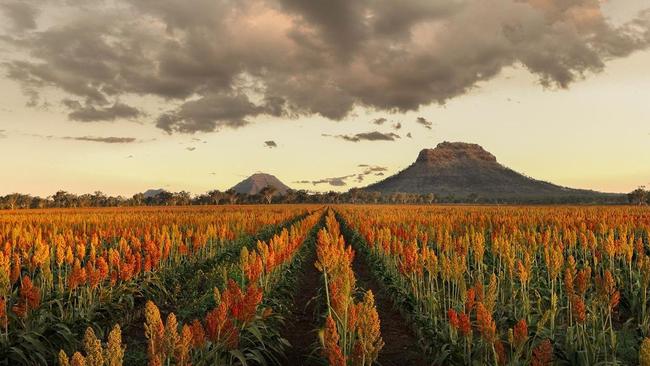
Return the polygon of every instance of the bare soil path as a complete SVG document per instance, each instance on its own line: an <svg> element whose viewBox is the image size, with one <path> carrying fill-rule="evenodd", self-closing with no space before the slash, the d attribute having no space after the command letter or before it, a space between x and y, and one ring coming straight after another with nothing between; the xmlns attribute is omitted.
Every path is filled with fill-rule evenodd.
<svg viewBox="0 0 650 366"><path fill-rule="evenodd" d="M315 251L312 246L309 250L309 254L305 259L302 271L294 299L293 311L286 321L286 326L281 335L288 340L292 347L287 350L287 361L286 365L317 365L317 355L312 354L318 341L318 331L316 322L318 317L318 299L315 299L318 290L321 286L321 277L320 272L314 267L315 257Z"/></svg>

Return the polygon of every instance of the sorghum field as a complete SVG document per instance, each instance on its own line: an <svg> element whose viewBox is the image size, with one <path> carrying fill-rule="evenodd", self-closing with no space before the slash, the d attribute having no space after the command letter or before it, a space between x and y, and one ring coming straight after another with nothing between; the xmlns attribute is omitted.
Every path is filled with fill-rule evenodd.
<svg viewBox="0 0 650 366"><path fill-rule="evenodd" d="M252 205L236 206L64 209L0 212L0 363L8 365L301 365L554 365L650 365L650 319L647 290L650 283L650 210L645 207L617 206L520 206Z"/></svg>

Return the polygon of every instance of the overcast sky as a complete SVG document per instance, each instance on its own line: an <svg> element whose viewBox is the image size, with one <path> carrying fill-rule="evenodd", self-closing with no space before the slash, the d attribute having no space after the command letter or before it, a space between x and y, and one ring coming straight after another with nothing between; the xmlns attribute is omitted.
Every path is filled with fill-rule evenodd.
<svg viewBox="0 0 650 366"><path fill-rule="evenodd" d="M0 194L21 192L47 196L59 189L80 193L96 191L127 195L155 187L199 193L215 188L226 189L256 171L270 172L294 189L343 190L372 183L409 166L422 148L431 148L443 140L479 143L511 169L562 185L623 193L650 182L650 7L648 0L312 0L198 0L190 2L178 0L0 0Z"/></svg>

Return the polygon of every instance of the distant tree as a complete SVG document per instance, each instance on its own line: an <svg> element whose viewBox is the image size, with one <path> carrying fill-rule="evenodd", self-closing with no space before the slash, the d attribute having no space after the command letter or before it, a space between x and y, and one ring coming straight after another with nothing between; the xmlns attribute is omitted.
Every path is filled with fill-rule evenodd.
<svg viewBox="0 0 650 366"><path fill-rule="evenodd" d="M53 203L55 207L70 207L70 204L71 196L68 192L61 190L55 193L52 197Z"/></svg>
<svg viewBox="0 0 650 366"><path fill-rule="evenodd" d="M106 205L106 201L107 197L106 196L103 192L99 191L96 191L92 194L91 199L91 205L94 207L100 207Z"/></svg>
<svg viewBox="0 0 650 366"><path fill-rule="evenodd" d="M236 204L239 198L237 192L232 189L228 189L224 194L226 199L229 203L230 204Z"/></svg>
<svg viewBox="0 0 650 366"><path fill-rule="evenodd" d="M94 206L92 207L97 207L97 206L93 200L93 196L89 194L83 194L78 197L79 207L89 207Z"/></svg>
<svg viewBox="0 0 650 366"><path fill-rule="evenodd" d="M170 192L163 190L155 195L153 198L153 204L158 205L173 205L175 204L174 195Z"/></svg>
<svg viewBox="0 0 650 366"><path fill-rule="evenodd" d="M338 203L340 199L340 195L338 192L332 191L330 191L326 193L325 198L326 202L331 203Z"/></svg>
<svg viewBox="0 0 650 366"><path fill-rule="evenodd" d="M425 195L425 202L429 204L433 204L435 201L435 197L434 193L429 193Z"/></svg>
<svg viewBox="0 0 650 366"><path fill-rule="evenodd" d="M19 195L18 193L14 193L8 195L4 197L5 205L11 210L13 210L17 208L18 201Z"/></svg>
<svg viewBox="0 0 650 366"><path fill-rule="evenodd" d="M282 202L289 203L296 203L298 198L298 192L292 189L287 189L282 198Z"/></svg>
<svg viewBox="0 0 650 366"><path fill-rule="evenodd" d="M394 204L400 204L404 203L404 194L401 192L395 192L390 195L390 202Z"/></svg>
<svg viewBox="0 0 650 366"><path fill-rule="evenodd" d="M628 196L628 200L630 203L639 205L646 204L648 200L649 195L647 191L645 190L645 186L640 186L640 187L631 192L626 196Z"/></svg>
<svg viewBox="0 0 650 366"><path fill-rule="evenodd" d="M360 198L361 194L361 190L358 188L351 188L348 192L349 198L349 202L353 204L358 202Z"/></svg>
<svg viewBox="0 0 650 366"><path fill-rule="evenodd" d="M368 203L370 199L370 192L367 191L363 189L357 189L357 194L356 192L357 198L357 202L362 203Z"/></svg>
<svg viewBox="0 0 650 366"><path fill-rule="evenodd" d="M375 204L379 202L381 200L382 196L381 192L375 191L373 191L369 193L369 198L370 202L375 203Z"/></svg>
<svg viewBox="0 0 650 366"><path fill-rule="evenodd" d="M277 188L271 185L266 186L260 190L260 194L266 202L268 204L270 204L274 195L277 191Z"/></svg>
<svg viewBox="0 0 650 366"><path fill-rule="evenodd" d="M296 193L296 202L299 203L303 203L308 202L309 198L310 198L308 192L305 190L298 190Z"/></svg>
<svg viewBox="0 0 650 366"><path fill-rule="evenodd" d="M116 207L123 206L126 202L127 201L124 197L120 196L109 196L105 198L103 205L107 207Z"/></svg>
<svg viewBox="0 0 650 366"><path fill-rule="evenodd" d="M134 206L140 206L145 204L145 197L144 193L137 193L133 195L131 199L131 204Z"/></svg>
<svg viewBox="0 0 650 366"><path fill-rule="evenodd" d="M207 195L209 196L210 202L211 204L218 205L223 198L225 194L218 190L211 190L213 191L209 191Z"/></svg>
<svg viewBox="0 0 650 366"><path fill-rule="evenodd" d="M48 203L48 201L47 200L40 197L33 197L30 204L30 208L37 209L47 207Z"/></svg>
<svg viewBox="0 0 650 366"><path fill-rule="evenodd" d="M185 191L181 191L173 194L174 205L189 205L191 202L191 195L190 193Z"/></svg>
<svg viewBox="0 0 650 366"><path fill-rule="evenodd" d="M196 196L191 200L190 204L193 205L208 205L213 204L211 199L209 195L206 192L205 194L201 194Z"/></svg>

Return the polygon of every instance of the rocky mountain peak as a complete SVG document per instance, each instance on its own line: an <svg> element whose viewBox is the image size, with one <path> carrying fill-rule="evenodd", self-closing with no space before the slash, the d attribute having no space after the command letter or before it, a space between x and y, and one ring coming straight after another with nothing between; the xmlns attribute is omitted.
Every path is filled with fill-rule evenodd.
<svg viewBox="0 0 650 366"><path fill-rule="evenodd" d="M432 164L443 164L459 160L472 161L470 160L495 163L497 162L496 157L477 144L458 142L448 142L446 141L439 144L433 149L423 149L419 154L416 162Z"/></svg>

